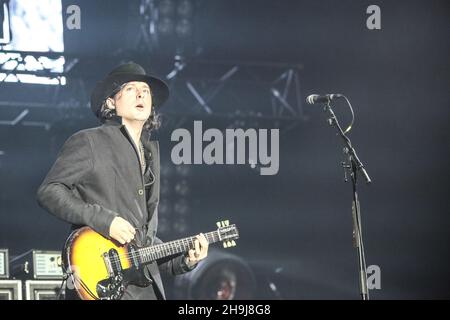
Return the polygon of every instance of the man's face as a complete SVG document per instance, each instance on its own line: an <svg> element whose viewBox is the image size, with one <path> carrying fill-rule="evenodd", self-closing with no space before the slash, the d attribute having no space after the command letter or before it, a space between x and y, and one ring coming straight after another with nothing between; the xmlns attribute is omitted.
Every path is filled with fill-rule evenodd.
<svg viewBox="0 0 450 320"><path fill-rule="evenodd" d="M115 107L117 115L128 121L141 121L145 122L150 116L152 108L152 100L150 88L147 83L143 82L133 81L125 84L119 92L115 95L113 99L109 99L109 107Z"/></svg>

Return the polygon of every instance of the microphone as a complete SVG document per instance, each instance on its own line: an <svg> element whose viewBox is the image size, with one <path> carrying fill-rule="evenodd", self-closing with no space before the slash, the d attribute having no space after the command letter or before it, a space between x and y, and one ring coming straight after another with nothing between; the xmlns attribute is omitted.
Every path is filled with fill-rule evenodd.
<svg viewBox="0 0 450 320"><path fill-rule="evenodd" d="M313 95L309 95L306 99L306 102L309 104L323 103L327 103L337 98L340 98L344 96L341 94L329 94L323 95L311 94Z"/></svg>

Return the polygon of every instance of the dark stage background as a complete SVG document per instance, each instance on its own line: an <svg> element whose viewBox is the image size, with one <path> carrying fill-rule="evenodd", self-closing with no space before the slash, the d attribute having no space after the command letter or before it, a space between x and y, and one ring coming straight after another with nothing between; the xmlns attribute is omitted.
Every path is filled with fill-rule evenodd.
<svg viewBox="0 0 450 320"><path fill-rule="evenodd" d="M298 73L301 100L311 93L345 93L350 99L357 117L350 137L374 182L371 186L359 185L367 265L379 265L381 272L381 290L371 290L372 299L433 299L450 298L448 167L449 133L449 6L447 1L258 1L199 1L195 15L194 45L185 54L188 67L170 82L173 95L162 111L164 124L158 135L162 150L164 192L161 213L161 237L166 240L213 229L217 220L228 218L239 226L241 236L236 247L226 251L250 265L256 284L251 297L266 299L359 299L356 252L352 246L351 185L343 182L342 145L319 106L301 105L302 117L283 112L283 117L256 117L253 112L264 112L271 99L268 81L291 67ZM30 120L48 123L48 128L20 124L0 126L0 208L0 248L8 248L13 256L31 249L60 250L70 226L41 210L35 200L35 193L65 139L79 129L97 125L86 103L94 82L123 60L134 60L162 77L173 69L173 49L162 47L158 49L139 46L138 1L63 1L63 10L70 4L79 4L82 13L81 30L64 30L65 56L80 60L67 74L67 85L60 88L35 84L0 83L0 100L7 103L0 107L1 120L13 120L23 108L28 108ZM186 165L178 169L170 163L170 133L177 127L191 128L193 120L202 120L204 127L280 128L280 169L276 176L262 176L247 165L226 166ZM244 75L235 74L209 104L214 111L210 116L195 101L183 81L192 81L200 92L207 92L217 84L212 81L233 65L239 65ZM381 7L381 30L368 30L366 9L371 3ZM336 101L335 110L344 123L349 120L347 105ZM174 190L181 179L187 182L188 193L182 197ZM174 208L181 197L186 210L177 215ZM168 279L169 297L176 296L176 290ZM27 107L32 101L43 106ZM270 290L270 281L278 290Z"/></svg>

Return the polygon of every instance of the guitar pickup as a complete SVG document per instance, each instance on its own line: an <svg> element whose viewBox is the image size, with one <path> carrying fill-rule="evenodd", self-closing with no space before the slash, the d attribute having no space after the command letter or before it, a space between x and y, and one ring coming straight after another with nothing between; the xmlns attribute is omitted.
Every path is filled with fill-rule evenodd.
<svg viewBox="0 0 450 320"><path fill-rule="evenodd" d="M114 276L114 271L112 266L111 261L109 257L109 254L105 252L105 253L102 254L103 259L105 263L106 268L109 276L110 277Z"/></svg>

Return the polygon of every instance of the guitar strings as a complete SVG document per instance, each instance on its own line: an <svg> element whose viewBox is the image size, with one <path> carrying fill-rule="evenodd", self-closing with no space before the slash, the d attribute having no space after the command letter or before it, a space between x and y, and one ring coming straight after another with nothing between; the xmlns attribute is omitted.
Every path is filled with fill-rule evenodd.
<svg viewBox="0 0 450 320"><path fill-rule="evenodd" d="M136 258L140 256L142 251L145 250L151 251L152 249L156 249L158 248L157 252L167 251L168 250L163 250L163 247L169 248L169 250L171 250L171 245L174 245L175 242L183 242L181 243L187 242L189 248L194 245L194 237L188 237L190 238L186 238L166 243L159 244L151 247L138 249L139 250L132 253L128 253L115 256L117 257L112 257L110 261L114 262L118 262L122 258L132 258L132 259ZM206 233L205 236L207 238L208 242L215 242L214 235L217 231L213 231L213 232ZM174 247L172 247L176 249L180 247L178 246ZM174 254L176 253L175 251Z"/></svg>
<svg viewBox="0 0 450 320"><path fill-rule="evenodd" d="M177 250L180 246L174 244L177 242L181 242L183 245L186 241L190 249L192 244L194 247L194 237L191 237L178 240L160 244L150 247L138 249L137 251L131 253L121 254L110 258L110 261L114 263L120 262L121 258L130 259L135 259L141 256L143 251L149 251L151 252L144 252L153 255L156 253L151 253L152 249L155 251L155 249L160 249L156 251L159 252L168 251L163 249L165 247L169 249L169 253L173 249ZM214 235L218 231L215 231L204 234L210 244L215 242ZM178 253L177 251L172 254ZM218 235L217 236L219 239Z"/></svg>
<svg viewBox="0 0 450 320"><path fill-rule="evenodd" d="M142 248L135 251L131 253L128 253L115 256L110 258L110 261L114 263L119 263L122 258L129 259L135 259L140 257L142 258L142 253L149 254L152 259L148 261L144 261L147 260L143 258L144 262L149 262L152 260L158 260L152 257L159 254L155 252L163 252L168 250L163 247L169 248L169 253L173 249L177 250L180 246L172 247L169 243L163 244L162 244L147 248ZM188 246L190 249L192 245L193 247L193 240L188 239ZM162 247L158 250L155 250L159 247ZM179 250L178 252L174 252L173 254L180 252ZM152 248L154 252L152 254ZM148 251L150 252L145 252Z"/></svg>
<svg viewBox="0 0 450 320"><path fill-rule="evenodd" d="M157 252L168 251L161 249L164 247L168 248L171 250L170 246L177 242L182 241L183 245L186 240L190 249L191 248L189 245L193 245L194 237L189 237L178 240L160 244L150 247L138 249L137 251L131 253L121 254L110 258L110 261L115 263L120 262L121 258L130 259L128 258L135 259L142 255L143 250L147 250L151 251L152 249L161 248ZM217 236L220 242L220 237L217 230L210 232L206 233L205 236L210 244L217 241L213 238ZM229 226L234 229L236 228L234 224ZM148 252L151 254L149 255L154 255L155 253ZM172 253L175 254L180 252L180 251ZM179 248L179 246L176 246L175 249ZM150 260L144 262L150 262ZM212 238L211 240L207 238Z"/></svg>

